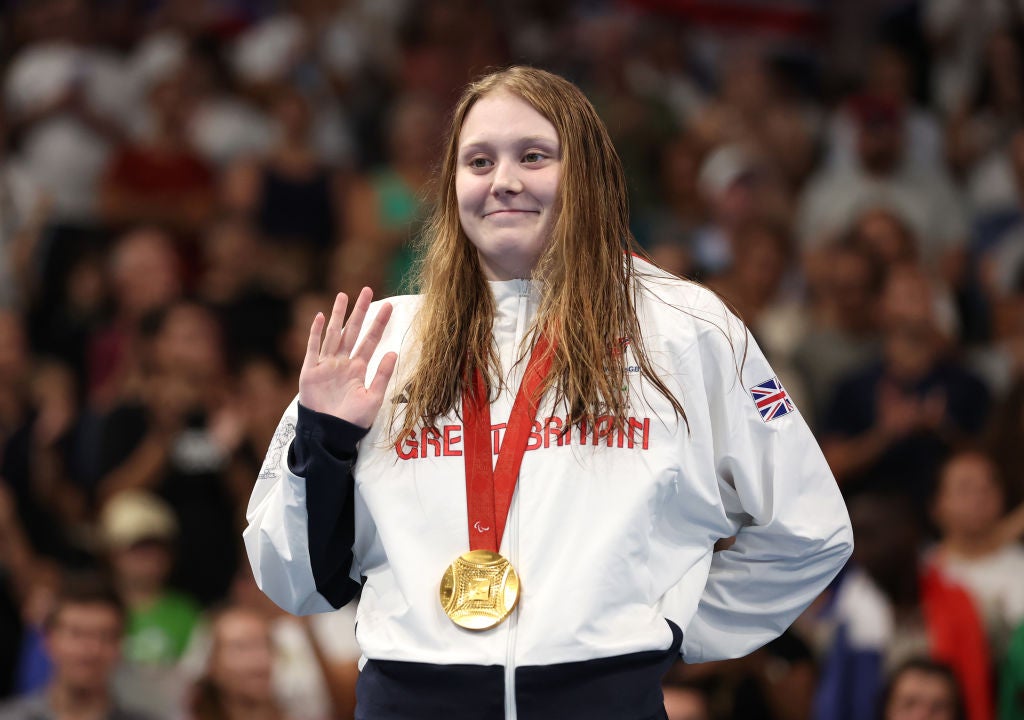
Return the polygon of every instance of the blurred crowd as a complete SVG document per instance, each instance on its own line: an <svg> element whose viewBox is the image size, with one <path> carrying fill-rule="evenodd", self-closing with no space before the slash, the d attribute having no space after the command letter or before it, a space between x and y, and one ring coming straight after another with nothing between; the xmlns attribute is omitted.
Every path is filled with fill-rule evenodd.
<svg viewBox="0 0 1024 720"><path fill-rule="evenodd" d="M673 668L665 683L672 720L1024 719L1024 306L1024 1L1016 0L387 0L12 0L0 6L0 694L0 719L72 717L319 720L351 717L358 658L353 608L301 620L278 611L255 587L239 541L248 497L283 410L294 394L310 321L337 293L370 285L378 296L409 291L418 235L450 106L465 82L489 68L524 62L559 72L583 87L608 125L629 177L634 233L646 252L666 269L710 285L742 315L820 441L851 509L857 549L842 577L780 639L743 660Z"/></svg>

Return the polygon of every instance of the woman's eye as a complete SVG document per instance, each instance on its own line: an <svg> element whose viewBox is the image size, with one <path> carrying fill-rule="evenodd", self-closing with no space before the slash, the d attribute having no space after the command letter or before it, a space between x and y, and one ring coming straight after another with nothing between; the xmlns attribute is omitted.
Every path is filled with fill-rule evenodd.
<svg viewBox="0 0 1024 720"><path fill-rule="evenodd" d="M481 169L485 168L489 166L490 162L487 158L478 157L470 160L468 164L472 168L477 169Z"/></svg>
<svg viewBox="0 0 1024 720"><path fill-rule="evenodd" d="M532 163L539 162L544 159L545 156L539 152L530 152L524 155L523 160L528 163Z"/></svg>

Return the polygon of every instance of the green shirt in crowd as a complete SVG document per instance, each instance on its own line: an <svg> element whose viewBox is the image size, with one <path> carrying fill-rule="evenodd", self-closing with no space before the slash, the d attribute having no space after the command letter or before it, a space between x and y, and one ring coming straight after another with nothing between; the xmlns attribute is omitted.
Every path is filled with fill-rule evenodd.
<svg viewBox="0 0 1024 720"><path fill-rule="evenodd" d="M125 659L132 663L147 665L176 663L185 650L192 632L200 617L200 608L195 602L184 595L169 590L153 604L143 609L134 609L129 612L128 624L125 642Z"/></svg>

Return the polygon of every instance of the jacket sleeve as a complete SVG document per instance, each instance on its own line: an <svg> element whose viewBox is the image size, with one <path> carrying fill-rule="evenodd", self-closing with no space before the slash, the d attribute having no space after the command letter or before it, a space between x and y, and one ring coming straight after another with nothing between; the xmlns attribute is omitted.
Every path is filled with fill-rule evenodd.
<svg viewBox="0 0 1024 720"><path fill-rule="evenodd" d="M355 492L353 474L357 444L367 431L340 419L312 411L300 405L296 399L286 410L273 439L250 499L246 513L247 523L243 538L256 583L266 595L285 610L300 615L327 612L342 606L353 598L360 588L358 569L352 550L355 532Z"/></svg>
<svg viewBox="0 0 1024 720"><path fill-rule="evenodd" d="M853 550L853 540L848 513L832 473L808 427L788 396L776 391L758 399L767 404L780 403L774 416L761 417L752 389L776 377L746 327L715 298L711 315L699 335L699 353L711 433L711 446L721 504L737 538L729 550L713 553L709 576L693 618L685 629L682 653L688 663L745 656L780 635L839 572Z"/></svg>

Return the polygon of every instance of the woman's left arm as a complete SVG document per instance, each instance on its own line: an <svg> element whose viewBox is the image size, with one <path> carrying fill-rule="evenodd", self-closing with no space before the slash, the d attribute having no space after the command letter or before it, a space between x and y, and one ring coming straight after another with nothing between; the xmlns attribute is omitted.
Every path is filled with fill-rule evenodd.
<svg viewBox="0 0 1024 720"><path fill-rule="evenodd" d="M720 305L716 321L701 334L699 353L707 398L716 474L723 509L736 531L736 540L730 549L714 553L709 576L696 613L685 630L682 654L688 663L744 656L779 636L834 578L852 553L853 541L848 514L837 484L814 437L748 331L737 318Z"/></svg>

